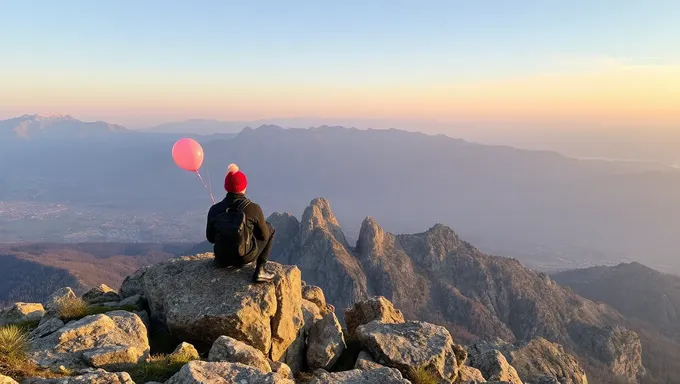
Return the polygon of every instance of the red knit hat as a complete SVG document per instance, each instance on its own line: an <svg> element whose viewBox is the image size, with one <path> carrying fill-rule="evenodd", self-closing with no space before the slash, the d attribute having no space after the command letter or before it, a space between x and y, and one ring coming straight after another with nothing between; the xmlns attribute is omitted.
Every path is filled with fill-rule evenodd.
<svg viewBox="0 0 680 384"><path fill-rule="evenodd" d="M227 174L225 178L224 187L227 192L236 193L241 193L246 190L247 186L247 178L245 174L241 172L236 164L230 164L227 171Z"/></svg>

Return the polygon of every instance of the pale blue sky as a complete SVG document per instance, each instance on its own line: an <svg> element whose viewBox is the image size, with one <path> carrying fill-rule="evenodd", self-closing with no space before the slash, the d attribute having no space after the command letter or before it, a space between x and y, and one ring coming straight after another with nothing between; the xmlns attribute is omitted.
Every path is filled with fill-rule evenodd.
<svg viewBox="0 0 680 384"><path fill-rule="evenodd" d="M20 80L41 77L43 83L75 78L74 83L106 79L112 82L127 78L153 82L204 82L208 79L249 83L273 83L345 86L428 83L504 79L525 75L557 73L601 59L616 59L630 64L673 65L680 63L680 0L571 0L387 1L383 0L305 1L288 0L260 1L53 0L0 0L0 88L10 89L22 86ZM0 116L21 109L18 103L11 111L0 108Z"/></svg>

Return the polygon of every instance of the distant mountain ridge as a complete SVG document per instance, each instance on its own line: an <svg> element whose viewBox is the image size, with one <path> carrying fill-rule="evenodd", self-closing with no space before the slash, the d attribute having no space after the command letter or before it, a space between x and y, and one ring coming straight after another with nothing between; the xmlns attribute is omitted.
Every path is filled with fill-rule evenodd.
<svg viewBox="0 0 680 384"><path fill-rule="evenodd" d="M78 120L69 115L53 114L38 114L28 115L29 114L7 120L0 121L0 137L5 138L25 139L25 140L46 138L57 139L99 137L122 133L128 133L129 130L119 125L106 123L102 121L90 122L86 122Z"/></svg>

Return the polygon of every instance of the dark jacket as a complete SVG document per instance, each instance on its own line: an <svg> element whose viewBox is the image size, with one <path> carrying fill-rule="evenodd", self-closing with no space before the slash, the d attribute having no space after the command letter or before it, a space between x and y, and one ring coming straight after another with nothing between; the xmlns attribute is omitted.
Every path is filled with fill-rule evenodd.
<svg viewBox="0 0 680 384"><path fill-rule="evenodd" d="M269 240L270 236L269 228L265 219L261 207L257 204L252 202L245 208L244 212L248 221L253 224L254 234L255 239L261 242L265 242ZM226 211L228 207L236 202L245 199L245 194L240 194L228 193L224 199L211 207L208 213L207 220L206 237L209 242L213 244L215 243L215 231L213 221L219 214Z"/></svg>

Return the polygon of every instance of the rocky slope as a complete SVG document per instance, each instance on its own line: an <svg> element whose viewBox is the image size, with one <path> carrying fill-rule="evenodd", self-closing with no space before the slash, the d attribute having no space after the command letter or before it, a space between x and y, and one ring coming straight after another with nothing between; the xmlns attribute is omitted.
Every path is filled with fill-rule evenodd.
<svg viewBox="0 0 680 384"><path fill-rule="evenodd" d="M393 301L408 319L418 319L446 325L461 342L478 338L497 338L508 342L525 341L540 337L562 344L581 358L592 363L593 368L631 381L644 372L641 357L641 346L637 334L619 326L626 321L615 309L585 299L558 285L547 275L527 269L514 259L485 255L444 225L436 225L423 233L412 235L394 235L386 232L371 218L364 219L356 246L349 245L326 199L315 199L305 211L300 221L288 214L274 214L269 219L278 231L272 259L283 263L298 265L307 282L322 287L329 302L340 309L355 301L375 295L382 295Z"/></svg>
<svg viewBox="0 0 680 384"><path fill-rule="evenodd" d="M135 304L137 311L114 310L65 322L60 316L63 303L76 298L69 287L56 291L44 304L15 304L10 318L6 312L1 317L6 324L40 320L40 325L31 332L29 361L61 374L62 378L16 377L26 384L83 384L116 383L132 384L138 368L150 359L149 335L165 332L176 341L177 347L172 355L183 354L189 361L163 380L166 384L265 383L291 384L296 382L321 384L342 383L436 383L440 384L489 382L525 383L587 383L582 371L574 357L564 352L560 346L539 339L536 347L521 346L509 348L504 345L466 348L454 342L454 336L443 326L421 321L405 321L403 314L384 297L375 297L355 303L344 311L352 329L343 329L330 306L325 303L323 291L317 287L303 284L299 268L272 263L270 267L277 277L273 283L254 285L246 279L252 271L251 266L240 270L219 270L214 267L210 253L172 260L141 269L126 279L118 292L103 286L91 290L81 297L88 303L106 303L112 308ZM0 383L16 383L13 379L0 375ZM186 341L197 342L198 351Z"/></svg>

